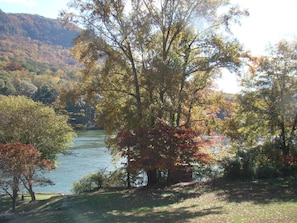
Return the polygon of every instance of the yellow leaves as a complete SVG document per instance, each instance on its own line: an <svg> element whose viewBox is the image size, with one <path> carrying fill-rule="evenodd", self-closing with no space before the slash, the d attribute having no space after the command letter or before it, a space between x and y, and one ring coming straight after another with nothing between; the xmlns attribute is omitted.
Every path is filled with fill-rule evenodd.
<svg viewBox="0 0 297 223"><path fill-rule="evenodd" d="M13 143L18 141L24 144L34 144L43 154L44 158L54 159L57 153L64 151L72 140L74 133L71 127L68 125L66 116L57 115L53 109L40 103L37 103L25 97L18 97L11 96L0 98L0 107L5 109L0 109L0 131L3 130L3 134L0 135L0 142Z"/></svg>

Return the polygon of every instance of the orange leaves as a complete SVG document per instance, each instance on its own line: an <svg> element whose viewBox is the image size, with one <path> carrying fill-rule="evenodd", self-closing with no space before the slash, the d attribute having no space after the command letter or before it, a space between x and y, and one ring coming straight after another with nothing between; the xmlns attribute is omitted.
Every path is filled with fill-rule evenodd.
<svg viewBox="0 0 297 223"><path fill-rule="evenodd" d="M30 175L34 170L38 169L42 169L44 168L49 170L54 168L53 161L47 160L40 160L41 154L33 145L16 142L17 143L5 144L0 144L0 168L6 176L13 176L17 177L21 175Z"/></svg>
<svg viewBox="0 0 297 223"><path fill-rule="evenodd" d="M40 162L42 168L48 170L48 171L54 169L55 169L55 162L52 160L44 159L43 158Z"/></svg>
<svg viewBox="0 0 297 223"><path fill-rule="evenodd" d="M124 157L128 157L129 160L133 160L133 162L129 162L129 168L132 170L141 169L145 170L162 169L170 169L178 163L181 164L187 164L198 161L199 162L208 163L211 159L209 155L201 149L206 146L211 143L211 142L200 137L200 133L184 126L180 127L172 127L162 120L157 120L155 126L151 127L136 129L129 131L120 132L117 136L118 144L118 149ZM127 153L127 147L129 151L129 157Z"/></svg>

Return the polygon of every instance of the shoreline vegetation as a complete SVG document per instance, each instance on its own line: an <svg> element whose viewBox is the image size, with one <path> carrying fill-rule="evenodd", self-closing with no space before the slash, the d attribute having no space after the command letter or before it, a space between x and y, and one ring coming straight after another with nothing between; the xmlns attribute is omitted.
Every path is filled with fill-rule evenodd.
<svg viewBox="0 0 297 223"><path fill-rule="evenodd" d="M297 218L296 208L297 206L297 177L290 177L288 178L277 178L273 179L249 181L242 180L233 180L221 178L199 182L180 183L167 187L154 188L146 187L142 187L130 189L122 188L105 188L101 189L96 192L73 195L66 195L55 193L37 193L37 201L31 202L25 196L25 201L18 200L17 213L14 215L9 212L10 204L10 200L2 195L0 205L0 222L5 220L10 223L29 222L119 222L279 222L294 222Z"/></svg>

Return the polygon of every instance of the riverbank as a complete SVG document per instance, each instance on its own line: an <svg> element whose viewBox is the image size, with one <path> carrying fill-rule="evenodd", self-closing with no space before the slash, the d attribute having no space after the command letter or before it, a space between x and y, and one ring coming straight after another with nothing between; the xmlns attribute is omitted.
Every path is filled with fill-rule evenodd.
<svg viewBox="0 0 297 223"><path fill-rule="evenodd" d="M101 130L86 130L84 131L77 131L77 137L73 140L73 144L65 154L59 154L56 161L58 165L56 169L43 174L45 178L47 178L53 181L54 185L42 186L34 186L34 190L37 192L45 192L49 193L54 192L66 194L72 194L72 191L71 191L74 181L79 181L81 177L89 174L93 172L97 172L101 170L112 171L115 169L114 165L112 162L112 158L105 143L105 133Z"/></svg>
<svg viewBox="0 0 297 223"><path fill-rule="evenodd" d="M224 179L218 179L210 181L202 182L181 183L162 189L150 189L146 188L130 189L103 189L97 192L78 195L55 196L43 201L37 201L21 207L18 207L20 212L25 211L31 214L8 221L12 223L29 222L35 223L40 222L105 222L200 222L295 222L297 218L297 185L296 178L280 179L276 179L263 181L232 181Z"/></svg>

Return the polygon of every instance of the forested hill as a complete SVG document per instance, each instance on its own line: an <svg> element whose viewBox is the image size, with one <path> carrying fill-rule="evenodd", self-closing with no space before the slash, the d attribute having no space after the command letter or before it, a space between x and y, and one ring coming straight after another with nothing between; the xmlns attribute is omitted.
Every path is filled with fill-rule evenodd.
<svg viewBox="0 0 297 223"><path fill-rule="evenodd" d="M4 13L0 8L0 95L22 95L42 103L49 105L54 106L58 109L62 109L62 106L66 106L65 110L71 115L70 122L76 126L94 126L94 109L92 109L86 104L81 104L77 106L69 101L60 104L55 101L66 89L78 82L80 66L71 55L71 47L73 44L73 40L79 33L80 29L73 30L69 30L60 22L54 19L50 19L37 15Z"/></svg>
<svg viewBox="0 0 297 223"><path fill-rule="evenodd" d="M73 40L78 34L79 30L70 30L63 26L63 25L60 21L43 17L38 15L25 14L19 13L15 14L9 13L5 13L0 10L0 57L1 61L11 61L18 62L26 70L39 74L48 69L53 70L61 69L66 71L73 70L76 64L70 53L70 47L72 46Z"/></svg>
<svg viewBox="0 0 297 223"><path fill-rule="evenodd" d="M15 36L29 38L33 40L37 40L47 44L54 45L59 45L68 48L72 46L72 41L74 37L78 34L78 29L77 31L65 29L62 23L57 20L53 19L46 18L38 15L25 14L19 13L18 14L6 13L0 10L0 29L1 37L4 35Z"/></svg>

